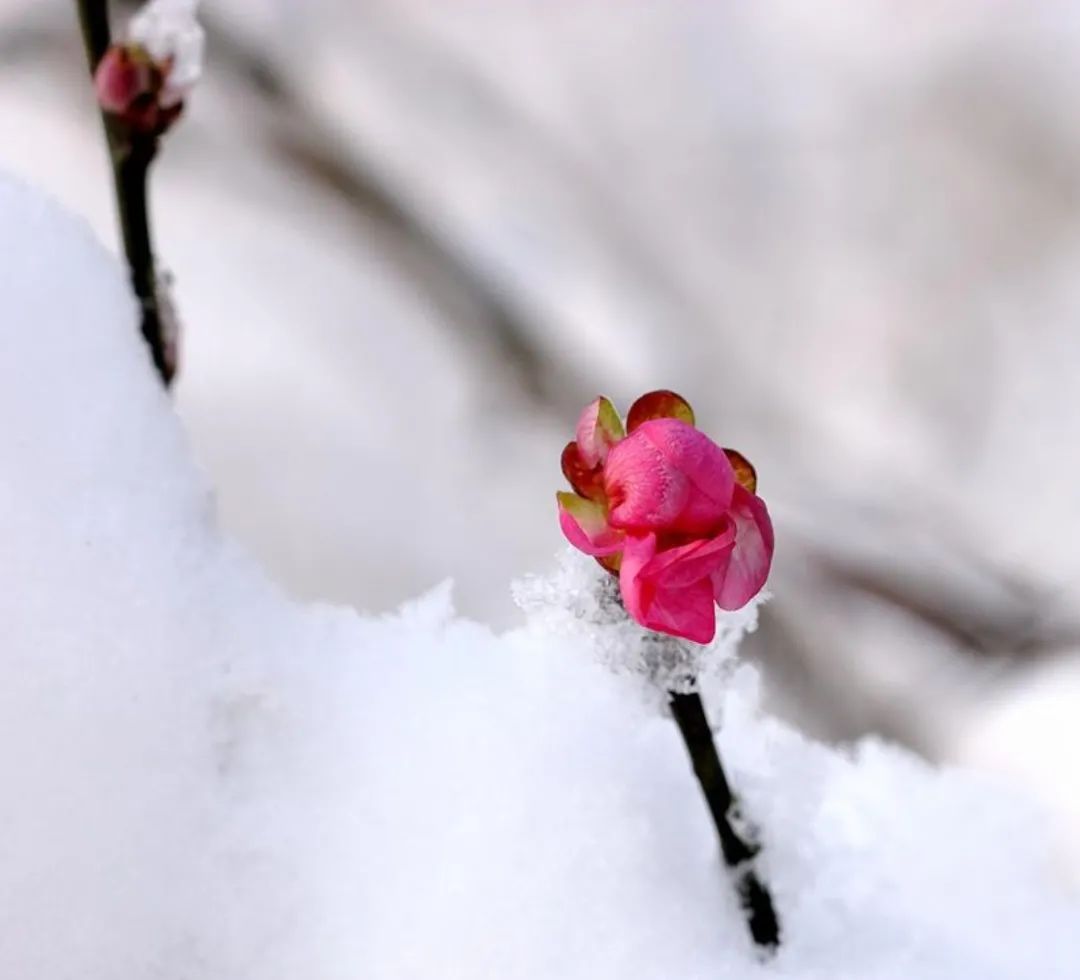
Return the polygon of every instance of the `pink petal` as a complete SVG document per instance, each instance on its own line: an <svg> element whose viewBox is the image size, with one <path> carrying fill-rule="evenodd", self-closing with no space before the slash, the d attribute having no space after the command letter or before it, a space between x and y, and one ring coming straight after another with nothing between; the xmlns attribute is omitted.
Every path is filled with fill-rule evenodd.
<svg viewBox="0 0 1080 980"><path fill-rule="evenodd" d="M568 541L577 549L591 556L607 556L619 551L623 545L623 535L608 525L603 505L568 492L558 492L560 526Z"/></svg>
<svg viewBox="0 0 1080 980"><path fill-rule="evenodd" d="M624 430L618 414L610 400L601 396L586 407L579 420L576 432L576 441L584 464L588 467L595 467L605 460L611 448L624 437Z"/></svg>
<svg viewBox="0 0 1080 980"><path fill-rule="evenodd" d="M609 519L612 526L635 531L671 531L694 534L713 534L721 524L730 505L735 484L734 471L724 451L698 430L680 420L657 419L642 423L635 431L612 448L604 467L604 483L610 507Z"/></svg>
<svg viewBox="0 0 1080 980"><path fill-rule="evenodd" d="M627 415L626 428L628 433L634 432L640 425L649 420L661 418L672 418L680 420L692 426L695 424L695 416L688 402L676 393L668 390L658 390L643 395L634 402Z"/></svg>
<svg viewBox="0 0 1080 980"><path fill-rule="evenodd" d="M714 592L717 604L725 610L738 610L759 592L767 580L774 550L774 537L772 525L765 503L758 497L741 486L736 486L730 516L735 526L735 543L728 566L724 572L713 576Z"/></svg>
<svg viewBox="0 0 1080 980"><path fill-rule="evenodd" d="M725 573L735 545L735 526L729 523L719 534L711 538L701 538L682 545L657 552L641 569L640 576L661 583L664 588L677 589Z"/></svg>
<svg viewBox="0 0 1080 980"><path fill-rule="evenodd" d="M724 542L713 547L712 541L695 542L674 551L682 554L667 557L669 552L656 553L656 536L652 534L628 537L624 548L620 576L620 589L627 612L641 625L649 629L700 643L709 643L715 635L715 608L709 569L725 563L731 548L730 534L724 533Z"/></svg>
<svg viewBox="0 0 1080 980"><path fill-rule="evenodd" d="M628 535L624 545L620 573L620 589L624 604L630 616L641 625L647 626L648 610L651 605L655 590L652 583L639 580L638 576L640 571L655 555L657 541L655 534Z"/></svg>

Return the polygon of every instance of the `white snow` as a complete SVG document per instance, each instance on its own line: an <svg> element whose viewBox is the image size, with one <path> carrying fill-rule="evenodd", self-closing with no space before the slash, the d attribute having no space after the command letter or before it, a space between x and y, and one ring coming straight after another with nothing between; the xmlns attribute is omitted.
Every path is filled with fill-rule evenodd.
<svg viewBox="0 0 1080 980"><path fill-rule="evenodd" d="M557 576L528 575L513 584L512 590L516 603L524 612L543 616L547 632L554 641L570 632L579 648L584 640L591 659L615 672L642 679L641 693L652 702L663 701L665 692L687 692L730 675L736 664L739 644L746 635L757 630L759 607L771 596L765 589L738 611L717 610L717 631L713 642L705 646L642 630L625 614L615 578L597 571L597 563L568 548L563 554Z"/></svg>
<svg viewBox="0 0 1080 980"><path fill-rule="evenodd" d="M128 25L128 39L142 46L157 62L171 59L172 63L166 81L166 95L177 101L184 98L202 74L205 43L204 31L196 19L199 0L148 0L133 16Z"/></svg>
<svg viewBox="0 0 1080 980"><path fill-rule="evenodd" d="M1074 978L1080 969L1079 905L1056 878L1040 813L978 774L935 769L873 741L839 754L758 715L755 677L748 668L717 672L708 685L709 704L723 705L722 754L766 845L762 860L783 920L785 946L770 965L756 962L718 861L712 833L673 725L639 694L640 680L596 663L594 628L540 603L522 630L500 635L453 615L447 586L384 619L290 602L214 526L212 497L189 460L182 432L142 350L122 272L79 224L27 189L0 181L0 540L3 550L0 597L0 976L30 980L300 980L618 978L625 980L692 978ZM583 565L560 573L571 588Z"/></svg>

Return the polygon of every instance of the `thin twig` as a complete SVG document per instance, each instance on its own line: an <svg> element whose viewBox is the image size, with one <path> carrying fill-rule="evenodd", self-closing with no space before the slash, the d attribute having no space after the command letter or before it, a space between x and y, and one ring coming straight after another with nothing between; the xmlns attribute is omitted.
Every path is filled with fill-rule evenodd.
<svg viewBox="0 0 1080 980"><path fill-rule="evenodd" d="M147 204L148 172L157 150L157 135L137 133L103 110L102 119L113 175L118 219L133 290L140 306L142 334L150 349L154 365L166 386L170 385L174 372L174 363L170 352L166 326L159 304L158 287ZM107 0L76 0L89 70L92 78L111 41Z"/></svg>
<svg viewBox="0 0 1080 980"><path fill-rule="evenodd" d="M111 34L108 16L107 0L76 0L81 28L89 67L92 75L111 42Z"/></svg>
<svg viewBox="0 0 1080 980"><path fill-rule="evenodd" d="M746 914L748 926L753 939L759 946L772 949L779 945L780 929L770 893L758 877L753 861L760 849L758 844L741 835L732 822L737 810L736 801L724 772L700 696L696 693L670 693L670 708L683 739L718 834L725 863L732 870L741 904Z"/></svg>

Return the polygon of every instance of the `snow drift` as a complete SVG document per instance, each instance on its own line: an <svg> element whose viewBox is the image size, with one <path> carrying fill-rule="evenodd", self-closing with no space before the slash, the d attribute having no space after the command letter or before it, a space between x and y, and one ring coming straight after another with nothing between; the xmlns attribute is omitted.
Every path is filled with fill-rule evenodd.
<svg viewBox="0 0 1080 980"><path fill-rule="evenodd" d="M0 540L3 586L0 590L0 976L22 980L300 980L755 977L1067 978L1080 972L1079 905L1056 880L1039 815L979 774L934 770L899 751L871 741L843 754L809 742L757 714L754 676L747 668L717 672L708 697L723 710L722 750L764 841L763 865L783 920L785 946L770 964L756 961L717 856L715 841L674 727L641 692L639 680L605 667L589 629L565 611L587 594L588 565L571 563L540 591L527 628L501 636L454 617L445 588L384 619L364 619L350 610L293 605L214 527L212 494L189 461L182 432L149 365L122 272L83 227L25 188L0 181Z"/></svg>

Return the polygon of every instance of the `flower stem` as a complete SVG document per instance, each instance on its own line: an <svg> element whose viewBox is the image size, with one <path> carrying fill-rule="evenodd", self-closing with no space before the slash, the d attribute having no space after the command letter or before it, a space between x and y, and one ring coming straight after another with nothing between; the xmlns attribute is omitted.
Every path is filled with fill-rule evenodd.
<svg viewBox="0 0 1080 980"><path fill-rule="evenodd" d="M165 324L160 308L147 201L148 172L157 150L157 136L134 132L114 117L103 111L102 121L110 156L119 224L132 287L140 306L142 334L150 349L154 365L165 385L170 384L175 371ZM107 0L76 0L89 70L92 78L111 41Z"/></svg>
<svg viewBox="0 0 1080 980"><path fill-rule="evenodd" d="M718 834L725 863L732 871L740 901L754 942L762 947L773 949L779 944L780 929L770 893L757 875L754 860L760 849L758 844L740 833L732 823L737 811L737 802L726 778L700 696L695 692L687 694L670 692L670 708L683 739Z"/></svg>

